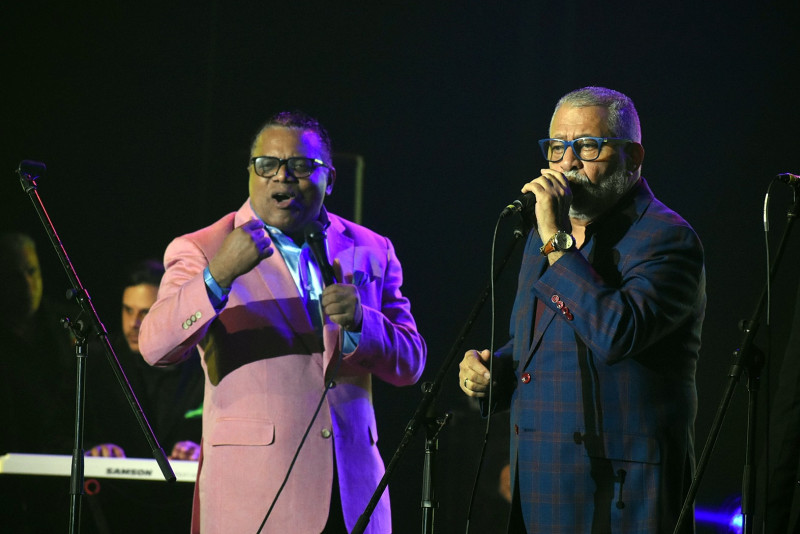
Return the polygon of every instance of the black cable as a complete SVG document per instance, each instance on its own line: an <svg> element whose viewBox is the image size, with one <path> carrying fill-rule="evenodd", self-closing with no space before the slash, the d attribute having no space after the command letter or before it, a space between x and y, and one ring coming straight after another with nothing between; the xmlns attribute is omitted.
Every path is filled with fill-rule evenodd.
<svg viewBox="0 0 800 534"><path fill-rule="evenodd" d="M469 534L469 530L473 505L477 492L478 484L482 470L491 427L494 384L493 362L494 358L495 330L496 311L495 300L495 287L494 264L496 241L500 221L503 219L502 213L496 223L493 234L490 258L490 316L491 320L489 370L490 377L487 397L488 407L488 412L483 442L479 456L478 463L467 512L466 527L465 534Z"/></svg>
<svg viewBox="0 0 800 534"><path fill-rule="evenodd" d="M320 398L319 402L299 444L287 470L286 474L263 520L258 529L257 534L261 533L276 504L278 499L287 483L297 459L320 411L328 392L334 385L334 380L338 373L338 369L343 359L342 348L342 335L340 338L340 352L338 360L335 365L334 371L331 375L331 379L327 381L325 388ZM338 491L338 488L332 488L332 491ZM335 464L332 468L336 469Z"/></svg>

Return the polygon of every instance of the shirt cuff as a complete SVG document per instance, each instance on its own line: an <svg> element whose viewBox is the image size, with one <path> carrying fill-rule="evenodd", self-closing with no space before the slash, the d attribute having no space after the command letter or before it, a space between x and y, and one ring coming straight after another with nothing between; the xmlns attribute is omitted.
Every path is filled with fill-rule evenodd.
<svg viewBox="0 0 800 534"><path fill-rule="evenodd" d="M204 269L203 274L204 280L210 301L215 310L219 312L224 307L227 302L229 293L232 288L225 288L221 287L211 274L208 266Z"/></svg>
<svg viewBox="0 0 800 534"><path fill-rule="evenodd" d="M343 354L350 354L355 351L360 341L361 332L352 332L344 330L343 333L342 350Z"/></svg>

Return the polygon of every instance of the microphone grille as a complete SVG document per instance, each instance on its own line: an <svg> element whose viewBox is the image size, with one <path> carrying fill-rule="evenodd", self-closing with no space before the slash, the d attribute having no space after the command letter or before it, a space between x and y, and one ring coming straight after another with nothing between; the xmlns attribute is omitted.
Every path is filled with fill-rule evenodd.
<svg viewBox="0 0 800 534"><path fill-rule="evenodd" d="M309 221L304 228L304 234L306 242L317 241L321 241L325 239L325 233L322 224L318 221Z"/></svg>

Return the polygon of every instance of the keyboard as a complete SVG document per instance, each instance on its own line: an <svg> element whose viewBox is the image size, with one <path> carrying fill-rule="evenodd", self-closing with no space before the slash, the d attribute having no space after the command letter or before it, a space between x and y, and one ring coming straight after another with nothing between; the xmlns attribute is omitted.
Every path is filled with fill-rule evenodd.
<svg viewBox="0 0 800 534"><path fill-rule="evenodd" d="M126 458L84 457L84 478L103 478L160 481L166 481L155 459ZM12 474L54 476L71 476L72 457L67 455L56 455L13 453L8 453L0 457L0 474ZM195 482L198 465L198 461L174 460L169 460L170 464L178 482Z"/></svg>

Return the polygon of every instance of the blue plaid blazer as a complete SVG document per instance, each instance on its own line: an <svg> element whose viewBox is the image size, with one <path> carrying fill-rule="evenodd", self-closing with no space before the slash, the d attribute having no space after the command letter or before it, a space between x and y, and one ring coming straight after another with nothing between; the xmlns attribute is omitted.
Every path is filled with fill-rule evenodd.
<svg viewBox="0 0 800 534"><path fill-rule="evenodd" d="M510 407L512 485L518 482L521 508L528 533L672 533L694 471L694 423L697 406L695 372L705 308L705 276L703 250L698 237L688 223L654 197L644 178L607 214L587 227L587 239L579 252L565 255L551 267L539 253L542 240L534 231L529 235L522 261L508 342L495 357L496 409ZM544 307L534 329L535 306ZM693 521L688 521L686 532L694 532Z"/></svg>

